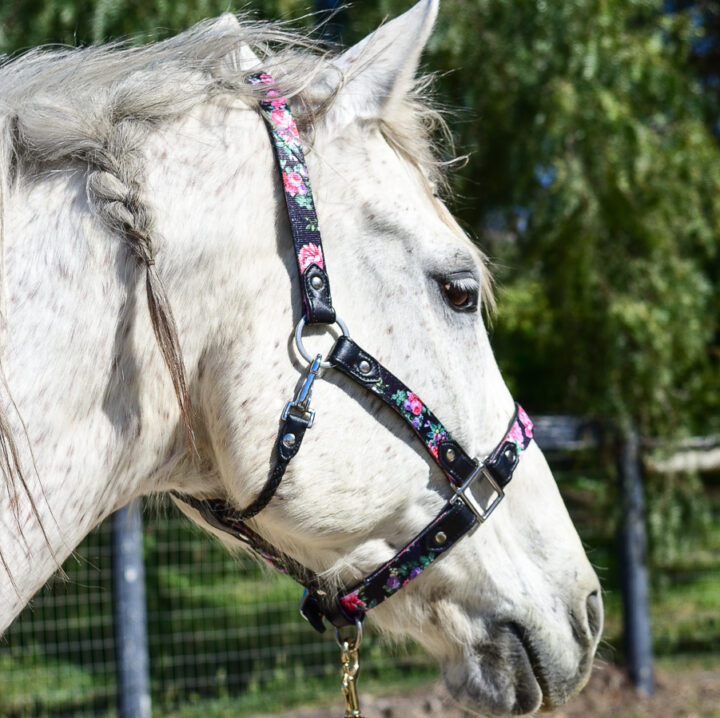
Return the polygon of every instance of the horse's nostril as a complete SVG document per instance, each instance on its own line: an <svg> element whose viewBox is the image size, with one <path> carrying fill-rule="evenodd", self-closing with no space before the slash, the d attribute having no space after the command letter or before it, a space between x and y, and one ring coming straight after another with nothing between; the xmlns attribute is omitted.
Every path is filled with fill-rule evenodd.
<svg viewBox="0 0 720 718"><path fill-rule="evenodd" d="M590 634L594 641L598 640L603 626L603 608L599 590L594 590L588 596L586 602L587 621Z"/></svg>

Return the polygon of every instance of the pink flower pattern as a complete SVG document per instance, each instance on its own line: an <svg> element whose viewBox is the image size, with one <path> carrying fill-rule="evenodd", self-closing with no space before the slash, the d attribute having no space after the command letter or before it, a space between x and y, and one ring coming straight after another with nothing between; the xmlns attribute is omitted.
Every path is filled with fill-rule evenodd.
<svg viewBox="0 0 720 718"><path fill-rule="evenodd" d="M509 432L507 438L515 443L516 445L521 446L523 441L523 437L521 427L519 423L515 422Z"/></svg>
<svg viewBox="0 0 720 718"><path fill-rule="evenodd" d="M404 403L404 408L411 413L416 416L420 415L422 413L423 405L421 400L412 392L408 392L406 399Z"/></svg>
<svg viewBox="0 0 720 718"><path fill-rule="evenodd" d="M353 592L340 598L340 603L342 607L348 614L352 615L366 608L365 603L360 598L357 592Z"/></svg>
<svg viewBox="0 0 720 718"><path fill-rule="evenodd" d="M304 273L307 267L312 264L317 265L320 269L324 269L324 261L321 247L313 243L308 243L301 248L298 259L301 273Z"/></svg>
<svg viewBox="0 0 720 718"><path fill-rule="evenodd" d="M303 177L299 172L291 172L287 173L283 172L283 180L285 192L286 192L293 197L298 194L302 195L307 194L308 190Z"/></svg>
<svg viewBox="0 0 720 718"><path fill-rule="evenodd" d="M288 110L284 100L275 100L270 103L274 108L270 113L270 118L277 132L283 140L289 144L293 144L299 140L299 135L296 124L291 114Z"/></svg>
<svg viewBox="0 0 720 718"><path fill-rule="evenodd" d="M522 407L518 406L518 410L517 417L519 422L521 423L528 438L533 438L533 424L531 420L525 411Z"/></svg>

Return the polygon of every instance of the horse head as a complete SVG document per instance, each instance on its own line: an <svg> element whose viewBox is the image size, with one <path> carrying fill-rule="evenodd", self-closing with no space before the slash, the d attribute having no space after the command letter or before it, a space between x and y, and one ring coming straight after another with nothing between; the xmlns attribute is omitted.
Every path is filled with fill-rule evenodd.
<svg viewBox="0 0 720 718"><path fill-rule="evenodd" d="M325 593L350 586L395 557L452 498L453 490L434 456L419 447L416 434L437 429L412 423L430 405L469 456L482 461L506 435L516 409L492 353L482 315L493 303L485 259L456 223L440 197L442 181L428 129L439 117L427 106L415 72L438 11L438 0L423 1L337 57L317 57L300 41L280 53L269 48L291 39L280 30L239 24L231 15L160 44L137 50L92 49L28 55L3 68L0 126L0 229L6 253L3 300L6 304L0 422L5 479L25 471L26 481L2 493L0 628L4 628L84 535L106 515L137 495L171 491L198 502L217 497L240 511L258 499L276 460L281 409L303 383L307 366L291 338L301 316L301 295L284 194L306 202L311 184L324 246L321 264L332 284L334 306L352 337L413 389L399 397L401 416L331 366L313 384L315 422L263 510L245 523L249 531L310 572ZM497 716L560 705L586 682L603 623L600 589L541 451L530 442L493 514L429 566L387 579L408 584L369 613L376 626L388 634L414 637L441 661L448 690L467 707ZM257 89L246 82L250 73L270 72L297 114L308 164L278 172ZM323 326L306 328L301 341L325 357L339 332ZM240 545L184 501L182 510L235 548ZM480 503L487 485L468 489Z"/></svg>
<svg viewBox="0 0 720 718"><path fill-rule="evenodd" d="M515 407L491 351L481 309L493 302L486 263L439 198L439 178L423 127L433 115L417 97L416 70L437 13L437 0L423 0L407 13L385 25L306 80L302 101L313 108L312 127L307 133L307 166L284 176L292 194L304 195L311 180L325 248L324 263L331 279L335 307L354 338L417 391L475 457L486 457L506 432ZM441 660L448 690L469 708L499 715L528 712L562 703L585 683L602 628L600 588L541 451L533 443L522 457L505 499L488 522L477 528L414 582L371 612L377 626L388 634L411 635ZM427 454L419 450L411 429L372 395L354 386L330 368L314 386L315 423L269 505L250 523L260 536L318 574L330 586L350 586L387 561L432 519L451 494L446 478ZM206 430L225 495L239 508L253 501L267 477L277 418L268 407L282 405L281 394L295 387L304 362L288 340L298 319L299 287L288 279L294 275L292 245L278 177L262 125L256 119L252 147L264 167L246 211L234 226L249 228L244 255L234 264L242 328L231 353L207 357L203 377L215 400ZM309 332L305 342L324 355L333 340L325 328ZM266 225L252 227L261 206ZM412 413L414 394L403 399Z"/></svg>

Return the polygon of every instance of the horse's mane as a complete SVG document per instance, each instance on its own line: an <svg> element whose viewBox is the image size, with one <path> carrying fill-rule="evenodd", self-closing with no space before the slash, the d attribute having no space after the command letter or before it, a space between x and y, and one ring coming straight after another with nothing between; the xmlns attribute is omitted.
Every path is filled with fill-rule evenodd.
<svg viewBox="0 0 720 718"><path fill-rule="evenodd" d="M58 168L74 166L86 171L88 200L96 213L112 231L120 235L145 271L149 310L158 343L171 375L192 452L195 448L183 362L171 309L155 265L152 215L144 201L142 146L149 132L210 98L229 94L255 106L261 90L245 82L249 47L259 59L263 70L273 75L282 93L291 98L306 143L311 143L314 124L333 105L334 92L321 97L311 89L314 80L323 75L326 86L340 87L344 80L331 62L333 48L277 23L260 23L225 15L216 20L202 22L173 38L139 47L116 44L84 48L38 48L17 57L0 59L0 262L4 245L6 198L18 183ZM423 77L379 124L389 143L421 169L430 182L444 186L442 166L431 142L437 128L446 129L442 119L426 99L428 80ZM17 507L16 477L32 502L20 465L8 418L0 406L0 471ZM0 263L0 311L5 314L3 267Z"/></svg>
<svg viewBox="0 0 720 718"><path fill-rule="evenodd" d="M289 30L282 23L252 22L226 14L215 20L205 21L170 39L137 47L117 43L84 48L40 47L14 58L0 56L0 143L4 148L20 166L40 167L76 161L86 165L106 164L108 155L124 153L127 141L115 136L136 125L146 129L187 112L194 104L227 92L255 105L262 89L246 83L248 48L259 58L262 70L271 73L285 96L294 98L293 109L302 129L311 132L313 122L332 105L334 93L320 101L309 88L320 74L340 86L344 80L331 61L333 50L328 44ZM426 100L429 78L424 76L384 120L381 128L390 142L424 169L434 183L443 181L437 174L441 165L432 154L432 134L436 128L446 129L440 116ZM360 58L355 64L361 68L367 58Z"/></svg>

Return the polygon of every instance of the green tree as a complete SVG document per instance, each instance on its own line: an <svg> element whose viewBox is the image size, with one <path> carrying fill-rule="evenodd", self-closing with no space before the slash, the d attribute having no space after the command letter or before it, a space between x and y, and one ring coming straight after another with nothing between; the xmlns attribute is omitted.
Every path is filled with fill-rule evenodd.
<svg viewBox="0 0 720 718"><path fill-rule="evenodd" d="M592 413L623 422L635 422L645 435L709 430L720 422L720 163L713 128L719 96L697 80L692 50L703 30L686 9L668 15L661 0L443 0L438 30L433 36L427 66L444 74L438 86L458 148L471 154L469 164L454 178L459 197L454 208L494 259L502 302L493 328L496 351L515 393L536 410ZM87 43L131 35L141 39L165 37L202 18L233 8L226 0L17 0L0 5L0 48L10 51L46 42ZM407 9L411 0L366 0L344 13L343 42L355 41L383 19ZM300 17L314 6L309 0L253 0L247 7L268 17Z"/></svg>
<svg viewBox="0 0 720 718"><path fill-rule="evenodd" d="M461 147L474 153L458 184L464 197L457 211L474 227L496 261L502 299L495 334L495 346L519 393L538 409L594 413L618 420L635 422L645 435L704 430L720 416L720 268L717 249L720 226L720 161L716 139L705 122L715 106L693 74L689 52L699 30L687 13L664 14L661 0L480 1L444 0L441 32L435 36L433 65L459 70L443 81L449 105L464 108L451 119Z"/></svg>
<svg viewBox="0 0 720 718"><path fill-rule="evenodd" d="M225 0L157 0L151 3L140 0L14 0L0 5L0 52L9 53L48 43L60 43L72 45L84 45L125 38L138 42L160 39L170 36L205 18L216 16L226 11L248 11L257 17L278 18L299 17L307 13L308 3L301 0L240 0L236 2Z"/></svg>

